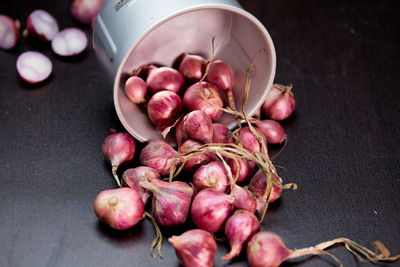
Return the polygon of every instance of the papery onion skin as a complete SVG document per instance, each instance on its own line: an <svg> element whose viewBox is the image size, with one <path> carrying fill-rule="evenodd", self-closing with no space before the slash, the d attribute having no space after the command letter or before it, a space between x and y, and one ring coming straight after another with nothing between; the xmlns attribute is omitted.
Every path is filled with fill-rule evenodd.
<svg viewBox="0 0 400 267"><path fill-rule="evenodd" d="M295 108L296 103L294 95L291 90L292 89L292 85L285 86L277 84L274 84L269 92L267 97L262 106L262 110L266 116L274 120L278 120L278 121L286 119L292 114Z"/></svg>
<svg viewBox="0 0 400 267"><path fill-rule="evenodd" d="M174 69L169 67L164 66L151 70L146 80L146 83L150 94L154 94L164 90L176 93L179 93L182 88L184 84L184 78L181 73Z"/></svg>
<svg viewBox="0 0 400 267"><path fill-rule="evenodd" d="M260 152L261 149L260 144L257 138L252 132L249 127L250 126L245 126L239 130L238 135L239 141L245 149L252 153L256 152Z"/></svg>
<svg viewBox="0 0 400 267"><path fill-rule="evenodd" d="M249 184L249 189L257 195L265 198L265 192L267 185L267 179L263 172L262 173L259 169L256 173L251 179L250 183ZM270 196L269 201L270 203L275 201L280 198L281 195L283 190L281 188L274 184L272 184L272 187ZM271 174L281 183L282 183L282 179L278 176L275 174Z"/></svg>
<svg viewBox="0 0 400 267"><path fill-rule="evenodd" d="M204 58L198 55L194 55L186 53L185 53L181 62L179 68L180 73L184 76L186 80L194 82L195 81L199 81L202 77L205 71L207 62Z"/></svg>
<svg viewBox="0 0 400 267"><path fill-rule="evenodd" d="M231 136L231 132L227 126L223 124L219 123L213 123L213 137L212 142L215 143L233 143L234 141L233 137Z"/></svg>
<svg viewBox="0 0 400 267"><path fill-rule="evenodd" d="M181 116L183 111L181 98L176 93L169 91L160 91L152 96L149 101L147 106L147 110L148 116L150 120L159 130L163 130L168 127L172 126L179 118Z"/></svg>
<svg viewBox="0 0 400 267"><path fill-rule="evenodd" d="M218 89L216 86L208 82L201 82L199 87L199 83L196 83L190 86L185 92L183 99L183 104L185 108L189 111L197 110L201 110L207 114L213 122L219 119L222 114L222 110L218 106L222 108L224 104ZM217 107L213 106L216 105Z"/></svg>
<svg viewBox="0 0 400 267"><path fill-rule="evenodd" d="M217 249L217 245L215 240L213 236L208 232L200 229L193 229L185 232L179 236L173 236L168 239L175 249L176 254L181 263L186 267L212 267L214 264L214 260Z"/></svg>
<svg viewBox="0 0 400 267"><path fill-rule="evenodd" d="M285 140L286 136L285 132L283 128L279 123L279 122L272 120L263 120L259 121L256 121L255 124L256 125L259 132L263 134L267 143L272 144L280 144Z"/></svg>
<svg viewBox="0 0 400 267"><path fill-rule="evenodd" d="M204 143L211 143L213 139L213 128L212 121L207 114L200 110L195 110L188 113L183 119L183 129L189 138L200 141Z"/></svg>
<svg viewBox="0 0 400 267"><path fill-rule="evenodd" d="M246 246L251 237L260 230L260 225L256 216L252 213L246 210L236 210L228 219L225 225L225 235L231 247L231 251L221 258L225 260L231 259L239 255L242 250L242 248Z"/></svg>
<svg viewBox="0 0 400 267"><path fill-rule="evenodd" d="M207 81L214 84L219 88L224 91L229 90L233 87L234 79L234 72L230 65L224 61L220 60L215 60L210 63L210 64L208 73L206 77Z"/></svg>
<svg viewBox="0 0 400 267"><path fill-rule="evenodd" d="M192 173L200 166L208 163L215 159L215 155L211 152L207 152L199 154L190 157L185 163L183 170L187 173ZM195 140L189 139L188 138L179 148L179 152L182 154L188 153L194 151L203 145L201 142Z"/></svg>
<svg viewBox="0 0 400 267"><path fill-rule="evenodd" d="M193 176L193 180L192 181L194 186L199 190L209 188L221 192L225 192L227 189L229 184L228 177L226 173L226 170L222 162L217 161L213 161L201 166L196 170Z"/></svg>
<svg viewBox="0 0 400 267"><path fill-rule="evenodd" d="M137 76L132 76L126 81L125 86L125 93L130 100L134 103L137 104L141 104L146 102L147 87L145 81L141 78Z"/></svg>
<svg viewBox="0 0 400 267"><path fill-rule="evenodd" d="M144 205L141 198L137 192L129 188L125 187L116 189L104 190L97 195L94 201L94 210L97 217L104 223L117 230L123 230L131 228L139 222L144 216Z"/></svg>
<svg viewBox="0 0 400 267"><path fill-rule="evenodd" d="M289 249L287 249L283 241L279 236L275 234L270 232L263 231L254 235L249 242L247 248L247 256L248 262L250 267L277 267L290 256L291 252Z"/></svg>
<svg viewBox="0 0 400 267"><path fill-rule="evenodd" d="M244 183L248 181L249 181L253 174L255 167L255 163L254 161L250 161L242 158L236 158L236 160L239 164L239 168L236 164L235 160L229 157L226 161L230 168L234 179L235 179L238 171L239 171L238 177L236 181L238 183Z"/></svg>
<svg viewBox="0 0 400 267"><path fill-rule="evenodd" d="M162 140L156 140L148 143L142 150L139 157L139 160L142 165L153 168L161 174L159 175L164 175L169 174L171 166L176 158L180 154L169 145L169 144Z"/></svg>
<svg viewBox="0 0 400 267"><path fill-rule="evenodd" d="M257 204L258 204L256 195L245 187L242 187L235 184L232 188L230 194L235 198L234 205L235 208L241 210L245 210L251 213L254 213L257 209Z"/></svg>

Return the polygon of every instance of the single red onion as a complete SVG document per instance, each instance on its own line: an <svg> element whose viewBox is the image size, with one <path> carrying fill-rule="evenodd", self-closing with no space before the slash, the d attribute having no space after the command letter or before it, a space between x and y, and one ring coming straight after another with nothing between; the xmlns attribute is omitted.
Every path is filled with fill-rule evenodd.
<svg viewBox="0 0 400 267"><path fill-rule="evenodd" d="M136 147L136 143L133 137L127 133L113 133L106 137L102 145L102 152L106 160L110 162L112 166L112 173L117 183L121 188L121 184L117 174L117 169L122 163L131 161L134 157Z"/></svg>
<svg viewBox="0 0 400 267"><path fill-rule="evenodd" d="M199 83L196 83L189 87L186 91L183 98L183 104L185 108L189 111L197 110L201 110L209 116L212 121L218 120L222 114L222 110L217 107L223 107L223 101L219 92L218 88L214 85L208 82L201 82L199 87Z"/></svg>
<svg viewBox="0 0 400 267"><path fill-rule="evenodd" d="M129 187L137 192L142 198L144 204L146 205L149 197L151 196L151 192L139 186L139 183L142 181L158 179L158 180L161 179L160 175L155 169L145 166L139 166L139 167L127 169L123 174L122 179L122 185L126 187Z"/></svg>
<svg viewBox="0 0 400 267"><path fill-rule="evenodd" d="M180 73L189 81L198 81L203 77L205 70L207 62L206 61L203 57L197 55L193 55L185 53L181 62L179 68Z"/></svg>
<svg viewBox="0 0 400 267"><path fill-rule="evenodd" d="M114 229L121 230L129 229L138 223L144 216L144 205L141 198L137 192L129 188L120 188L116 189L105 190L98 194L94 201L94 211L96 215L100 220Z"/></svg>
<svg viewBox="0 0 400 267"><path fill-rule="evenodd" d="M255 122L255 126L256 125L259 132L263 134L267 143L274 144L280 144L284 141L286 137L285 132L283 128L277 121L271 120L260 120Z"/></svg>
<svg viewBox="0 0 400 267"><path fill-rule="evenodd" d="M213 138L213 127L211 119L209 118L207 114L200 110L195 110L188 113L183 119L183 129L189 138L191 139L200 141L204 143L211 143Z"/></svg>
<svg viewBox="0 0 400 267"><path fill-rule="evenodd" d="M70 11L73 18L79 22L86 25L90 25L97 15L101 8L104 2L104 0L74 0L74 1L71 6L71 10Z"/></svg>
<svg viewBox="0 0 400 267"><path fill-rule="evenodd" d="M141 164L145 166L150 167L154 169L160 173L160 175L164 175L169 174L171 166L176 159L179 153L172 148L169 144L162 140L155 140L157 141L152 141L143 148L140 154L139 159Z"/></svg>
<svg viewBox="0 0 400 267"><path fill-rule="evenodd" d="M252 132L248 126L244 126L246 127L241 128L238 133L238 137L240 142L245 149L252 153L256 152L260 152L261 148L260 149L260 144L257 138Z"/></svg>
<svg viewBox="0 0 400 267"><path fill-rule="evenodd" d="M213 138L212 142L215 143L233 143L234 141L232 134L228 127L226 125L219 123L214 123L213 126Z"/></svg>
<svg viewBox="0 0 400 267"><path fill-rule="evenodd" d="M86 34L81 30L77 28L66 28L59 32L55 35L51 42L51 46L54 53L60 56L66 57L69 56L74 56L80 54L87 48L88 40Z"/></svg>
<svg viewBox="0 0 400 267"><path fill-rule="evenodd" d="M201 153L190 157L185 163L183 170L188 173L192 173L193 172L200 166L208 163L215 159L215 155L211 152L207 152L205 153ZM188 139L179 147L179 151L181 154L185 154L193 151L197 149L204 144L194 140Z"/></svg>
<svg viewBox="0 0 400 267"><path fill-rule="evenodd" d="M146 103L147 86L144 80L141 78L137 76L130 76L132 77L128 78L125 84L125 92L127 96L133 103L137 104Z"/></svg>
<svg viewBox="0 0 400 267"><path fill-rule="evenodd" d="M200 229L193 229L185 232L179 236L171 236L168 240L172 245L175 249L176 254L181 263L186 267L212 267L214 264L214 260L217 249L217 245L215 240L213 236L208 232Z"/></svg>
<svg viewBox="0 0 400 267"><path fill-rule="evenodd" d="M246 210L236 210L234 214L230 216L225 225L225 235L231 247L231 251L221 258L225 260L231 259L239 255L242 250L242 248L246 246L251 237L255 234L260 231L260 225L256 216L252 213Z"/></svg>
<svg viewBox="0 0 400 267"><path fill-rule="evenodd" d="M12 49L17 43L19 39L19 31L20 25L19 21L14 21L9 17L5 15L0 14L0 48L6 50Z"/></svg>
<svg viewBox="0 0 400 267"><path fill-rule="evenodd" d="M168 67L160 67L155 69L151 70L146 80L147 86L150 93L154 94L160 91L164 91L164 90L172 92L177 93L181 90L184 84L184 78L180 72L172 68Z"/></svg>
<svg viewBox="0 0 400 267"><path fill-rule="evenodd" d="M152 179L147 181L141 181L139 185L153 193L152 206L152 213L159 224L163 226L176 226L184 223L187 217L189 210L193 193L193 188L186 183L178 181L168 182L156 179Z"/></svg>
<svg viewBox="0 0 400 267"><path fill-rule="evenodd" d="M262 106L262 110L266 116L274 120L279 120L277 121L283 120L289 117L293 112L295 108L295 99L294 95L291 91L292 87L292 84L285 86L277 84L274 84L269 92L265 101Z"/></svg>
<svg viewBox="0 0 400 267"><path fill-rule="evenodd" d="M225 192L229 184L228 176L227 176L225 167L222 162L216 161L211 162L201 166L196 170L193 176L193 180L192 181L194 186L199 190L209 188L221 192Z"/></svg>
<svg viewBox="0 0 400 267"><path fill-rule="evenodd" d="M148 116L151 121L158 129L163 130L168 127L172 126L179 118L182 114L183 111L181 98L175 93L170 91L160 91L152 96L149 101L147 106L147 110Z"/></svg>
<svg viewBox="0 0 400 267"><path fill-rule="evenodd" d="M49 77L52 72L52 63L48 57L43 54L39 52L33 51L27 51L19 55L17 59L16 66L19 76L26 82L31 84L35 84L41 82L45 80Z"/></svg>
<svg viewBox="0 0 400 267"><path fill-rule="evenodd" d="M255 194L249 190L243 187L234 184L231 190L230 196L231 194L235 199L234 203L234 207L237 209L246 210L249 212L254 213L257 209L257 203L258 205L257 199Z"/></svg>
<svg viewBox="0 0 400 267"><path fill-rule="evenodd" d="M48 42L52 41L53 39L59 31L59 27L57 22L55 18L49 13L44 10L38 9L32 12L31 12L27 19L26 26L26 31L24 32L24 36L26 35Z"/></svg>
<svg viewBox="0 0 400 267"><path fill-rule="evenodd" d="M205 230L209 232L216 232L224 227L226 221L230 215L233 210L234 197L221 192L216 191L212 189L203 189L195 196L192 203L191 212L191 216L193 221L198 228Z"/></svg>
<svg viewBox="0 0 400 267"><path fill-rule="evenodd" d="M249 189L253 192L258 196L263 198L265 203L266 196L267 180L267 178L261 170L258 170L254 176L252 178L249 184ZM269 202L273 202L277 200L281 196L282 190L283 189L274 184L272 184L272 188L269 200ZM282 180L279 176L275 174L270 174L274 176L275 180L280 182L280 184L282 184Z"/></svg>
<svg viewBox="0 0 400 267"><path fill-rule="evenodd" d="M263 108L259 107L253 115L252 117L256 119L259 119L260 121L261 117L261 109Z"/></svg>
<svg viewBox="0 0 400 267"><path fill-rule="evenodd" d="M234 159L230 158L229 157L226 161L230 168L232 173L234 179L235 178L237 174L238 176L236 182L239 183L244 183L248 181L251 178L255 168L255 163L254 161L250 161L242 158L236 158L236 162L237 161L239 165L238 167Z"/></svg>
<svg viewBox="0 0 400 267"><path fill-rule="evenodd" d="M183 141L184 142L189 139L189 138L183 128L183 119L182 119L180 120L179 120L175 127L175 136L178 148L179 147L182 145Z"/></svg>

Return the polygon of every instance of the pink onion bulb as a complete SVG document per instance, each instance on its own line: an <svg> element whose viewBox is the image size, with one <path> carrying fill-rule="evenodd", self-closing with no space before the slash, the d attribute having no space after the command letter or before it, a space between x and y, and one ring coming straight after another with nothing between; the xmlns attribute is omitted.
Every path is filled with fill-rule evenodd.
<svg viewBox="0 0 400 267"><path fill-rule="evenodd" d="M183 224L187 217L189 210L193 193L193 188L187 184L179 181L167 182L156 179L152 180L139 182L139 185L153 193L152 208L152 213L159 224L163 226L174 226Z"/></svg>
<svg viewBox="0 0 400 267"><path fill-rule="evenodd" d="M20 55L17 59L16 66L19 76L26 82L32 84L40 83L48 78L52 72L53 67L52 63L48 57L43 54L39 52L33 51L27 51Z"/></svg>
<svg viewBox="0 0 400 267"><path fill-rule="evenodd" d="M259 132L263 134L267 143L274 144L280 144L284 141L286 137L285 132L283 128L277 121L271 120L262 120L260 121L256 121L255 124L256 125Z"/></svg>
<svg viewBox="0 0 400 267"><path fill-rule="evenodd" d="M139 167L127 169L123 174L122 179L122 185L126 187L129 187L137 192L142 198L144 204L146 205L149 197L151 196L151 192L141 187L139 184L142 181L158 179L158 180L161 179L160 174L154 169L149 167L143 166L139 166Z"/></svg>
<svg viewBox="0 0 400 267"><path fill-rule="evenodd" d="M209 66L209 71L206 78L207 81L214 84L219 88L224 91L226 90L230 90L233 86L234 80L234 73L230 65L224 61L220 60L216 60L211 62Z"/></svg>
<svg viewBox="0 0 400 267"><path fill-rule="evenodd" d="M277 267L290 256L291 252L289 249L287 249L282 239L277 235L273 233L264 231L256 234L252 237L248 244L247 249L247 257L250 267Z"/></svg>
<svg viewBox="0 0 400 267"><path fill-rule="evenodd" d="M226 223L225 228L225 235L231 247L231 251L221 258L225 260L231 259L238 256L242 250L242 248L246 246L251 237L255 234L260 231L260 225L256 216L252 213L248 211L244 210L236 210L234 214L230 216Z"/></svg>
<svg viewBox="0 0 400 267"><path fill-rule="evenodd" d="M235 178L237 174L238 176L236 182L239 183L243 183L247 182L251 178L255 168L255 163L254 161L250 161L242 158L236 158L236 162L237 161L239 165L238 167L234 159L230 158L229 157L226 161L231 169L232 174L234 179Z"/></svg>
<svg viewBox="0 0 400 267"><path fill-rule="evenodd" d="M117 169L122 163L131 161L134 157L136 147L136 143L133 137L127 133L114 133L106 137L102 145L102 152L106 160L110 162L112 166L112 173L117 183L121 188L121 184L117 174Z"/></svg>
<svg viewBox="0 0 400 267"><path fill-rule="evenodd" d="M139 157L139 160L142 165L153 168L161 174L159 175L164 175L169 174L171 166L176 158L180 154L169 145L169 144L162 140L155 140L157 141L152 141L147 144L142 150Z"/></svg>
<svg viewBox="0 0 400 267"><path fill-rule="evenodd" d="M185 131L183 127L183 119L179 120L175 127L175 137L178 148L179 147L183 144L182 143L189 139L189 138Z"/></svg>
<svg viewBox="0 0 400 267"><path fill-rule="evenodd" d="M186 91L183 98L183 104L185 108L189 111L197 110L201 110L209 116L212 121L218 120L222 114L222 110L217 107L222 107L223 107L223 101L219 92L218 88L214 85L208 82L201 82L199 87L199 83L196 83L189 87Z"/></svg>
<svg viewBox="0 0 400 267"><path fill-rule="evenodd" d="M191 212L191 216L193 221L196 225L199 228L209 232L216 232L224 227L226 221L230 215L233 210L234 197L230 195L210 189L203 189L195 196L192 203Z"/></svg>
<svg viewBox="0 0 400 267"><path fill-rule="evenodd" d="M215 159L215 155L211 152L205 152L207 153L203 153L192 156L186 161L184 166L183 169L186 173L192 173L200 166L206 164ZM188 139L179 147L179 152L182 154L188 153L193 151L197 149L204 144L194 140Z"/></svg>
<svg viewBox="0 0 400 267"><path fill-rule="evenodd" d="M74 0L74 1L71 6L71 10L70 11L73 18L79 22L86 25L91 25L91 24L97 15L101 8L104 2L104 0Z"/></svg>
<svg viewBox="0 0 400 267"><path fill-rule="evenodd" d="M265 196L267 184L267 179L263 172L259 170L258 170L254 176L252 178L249 184L249 189L253 192L258 196L264 197L264 203L265 201ZM269 200L269 202L273 202L277 200L281 196L282 190L283 189L279 187L274 184L272 184L272 188ZM278 182L282 183L282 179L278 176L276 174L272 174Z"/></svg>
<svg viewBox="0 0 400 267"><path fill-rule="evenodd" d="M19 32L20 24L18 21L14 21L9 17L5 15L0 14L0 48L6 50L12 49L17 43L19 39Z"/></svg>
<svg viewBox="0 0 400 267"><path fill-rule="evenodd" d="M160 91L152 96L147 105L147 110L148 116L151 121L158 129L163 130L168 127L172 126L179 118L183 112L181 99L176 93L169 91Z"/></svg>
<svg viewBox="0 0 400 267"><path fill-rule="evenodd" d="M164 91L165 90L177 93L181 90L184 84L184 78L181 73L174 69L169 67L161 67L151 70L146 80L146 81L150 94L154 94L160 91Z"/></svg>
<svg viewBox="0 0 400 267"><path fill-rule="evenodd" d="M98 194L94 201L94 211L97 217L103 222L113 228L117 230L123 230L128 229L132 227L138 223L144 216L144 205L141 198L137 192L129 188L120 188L116 189L105 190Z"/></svg>
<svg viewBox="0 0 400 267"><path fill-rule="evenodd" d="M179 68L180 73L189 81L193 81L192 82L200 80L204 74L207 62L206 61L203 57L197 55L193 55L185 53L181 62Z"/></svg>
<svg viewBox="0 0 400 267"><path fill-rule="evenodd" d="M253 134L248 126L245 126L239 130L238 135L239 140L243 147L244 148L248 150L248 151L252 153L256 152L260 152L261 148L260 149L260 144L256 136Z"/></svg>
<svg viewBox="0 0 400 267"><path fill-rule="evenodd" d="M81 29L70 27L72 28L66 28L56 34L53 38L51 42L51 46L54 53L60 56L64 57L75 56L81 54L87 48L88 40L86 35Z"/></svg>
<svg viewBox="0 0 400 267"><path fill-rule="evenodd" d="M195 110L188 113L183 119L183 129L189 138L191 139L200 141L204 143L211 143L213 138L213 127L211 119L209 118L207 114L200 110Z"/></svg>
<svg viewBox="0 0 400 267"><path fill-rule="evenodd" d="M289 117L293 112L295 108L295 98L292 92L291 93L292 85L290 84L287 86L280 85L278 84L274 84L269 92L265 101L262 106L262 110L266 116L274 120L279 120L277 121L283 120Z"/></svg>
<svg viewBox="0 0 400 267"><path fill-rule="evenodd" d="M199 190L209 188L221 192L225 192L229 184L228 176L227 176L225 167L222 162L216 161L211 162L201 166L196 170L193 176L193 180L192 181L194 186Z"/></svg>
<svg viewBox="0 0 400 267"><path fill-rule="evenodd" d="M233 136L232 138L232 133L226 125L219 123L214 123L213 126L213 138L212 142L215 143L233 143L234 141Z"/></svg>
<svg viewBox="0 0 400 267"><path fill-rule="evenodd" d="M57 22L55 18L48 12L44 10L38 9L32 12L31 12L27 19L26 26L26 31L24 34L38 39L44 41L49 42L53 40L53 39L59 31L59 27Z"/></svg>
<svg viewBox="0 0 400 267"><path fill-rule="evenodd" d="M168 240L172 245L175 249L176 254L181 263L186 267L212 267L214 264L214 260L217 249L217 245L215 240L213 236L208 232L200 229L193 229L185 232L179 236L171 236Z"/></svg>
<svg viewBox="0 0 400 267"><path fill-rule="evenodd" d="M141 78L137 76L130 76L132 77L128 78L125 84L125 92L127 96L133 103L137 104L141 104L146 102L147 86L144 80Z"/></svg>
<svg viewBox="0 0 400 267"><path fill-rule="evenodd" d="M246 210L252 213L253 213L257 210L258 204L257 198L255 194L249 190L244 187L239 186L235 184L232 188L231 191L230 195L232 195L235 199L234 203L234 207L237 209Z"/></svg>

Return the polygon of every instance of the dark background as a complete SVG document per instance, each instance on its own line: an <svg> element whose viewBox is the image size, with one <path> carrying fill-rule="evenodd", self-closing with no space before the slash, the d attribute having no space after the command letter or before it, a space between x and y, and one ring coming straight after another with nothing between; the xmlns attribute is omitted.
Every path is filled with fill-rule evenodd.
<svg viewBox="0 0 400 267"><path fill-rule="evenodd" d="M276 232L283 238L289 248L300 248L338 237L347 237L363 245L370 246L373 241L380 240L395 254L400 252L400 218L399 213L400 165L399 22L399 10L393 1L384 0L378 1L321 1L317 0L297 1L247 1L241 1L244 8L253 14L265 25L275 44L278 59L275 82L283 83L292 82L297 100L296 113L283 124L288 136L288 145L272 162L285 168L278 170L285 182L296 182L300 188L296 191L285 191L280 201L272 205L262 225L263 229ZM113 108L112 92L98 63L91 45L83 56L70 60L55 57L49 46L39 46L23 38L13 51L0 51L0 266L161 266L179 266L172 247L166 241L167 236L181 233L180 229L164 231L164 259L155 261L148 254L154 231L149 221L143 221L129 231L119 232L113 231L99 222L93 211L93 200L100 191L116 187L107 162L103 160L100 147L110 128L124 131ZM72 1L21 1L1 1L0 12L20 20L23 26L29 13L35 9L42 8L55 15L61 28L79 25L70 17L69 8ZM18 76L15 66L17 56L25 50L41 50L52 60L54 69L51 78L37 86L27 86ZM283 266L334 266L333 261L326 257L304 257ZM370 264L361 264L340 245L329 251L338 256L346 266L374 266ZM230 263L221 261L220 257L228 252L228 246L220 243L215 262L216 266L247 266L244 256ZM120 170L135 166L127 163ZM91 36L90 29L85 27L86 33Z"/></svg>

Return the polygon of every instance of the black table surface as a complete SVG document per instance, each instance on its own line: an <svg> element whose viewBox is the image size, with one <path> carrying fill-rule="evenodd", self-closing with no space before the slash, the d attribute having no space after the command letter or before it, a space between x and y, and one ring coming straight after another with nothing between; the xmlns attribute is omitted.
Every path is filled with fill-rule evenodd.
<svg viewBox="0 0 400 267"><path fill-rule="evenodd" d="M338 237L347 237L370 248L373 241L380 240L395 254L400 253L400 160L399 27L398 18L399 10L393 1L352 0L324 1L313 0L301 1L266 1L240 1L244 8L253 14L265 25L275 44L277 55L277 68L275 82L283 83L292 82L297 100L296 110L292 117L282 123L288 136L288 144L273 160L285 182L296 182L299 187L297 191L287 190L277 203L272 204L261 229L275 231L283 238L289 248L301 248ZM55 56L48 45L41 46L23 38L13 50L0 52L0 266L161 266L179 266L174 250L166 240L170 235L182 233L182 229L164 229L163 259L153 260L148 253L155 231L146 219L130 230L117 232L100 223L93 212L93 200L100 191L116 187L108 165L101 153L101 144L111 128L124 131L114 109L112 91L98 63L91 44L84 55L69 61ZM72 18L69 12L71 1L27 1L3 1L0 5L0 12L20 20L23 26L29 13L38 8L44 9L55 15L61 27L81 27ZM52 60L54 69L50 79L36 86L27 86L18 76L15 65L17 56L25 50L41 50ZM291 261L282 266L335 266L334 261L327 257L314 256ZM219 260L229 250L229 246L220 242L214 266L247 266L245 255L229 262ZM328 251L334 254L347 266L374 266L361 263L341 246L336 246ZM121 170L137 165L132 163L122 166ZM383 266L396 266L400 263L382 263ZM83 28L90 37L90 28Z"/></svg>

